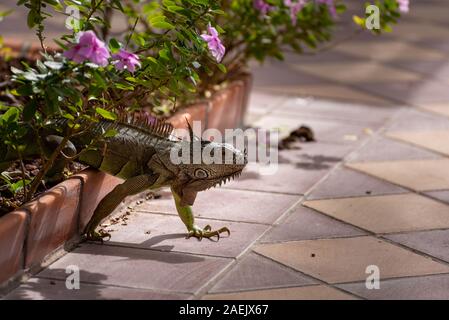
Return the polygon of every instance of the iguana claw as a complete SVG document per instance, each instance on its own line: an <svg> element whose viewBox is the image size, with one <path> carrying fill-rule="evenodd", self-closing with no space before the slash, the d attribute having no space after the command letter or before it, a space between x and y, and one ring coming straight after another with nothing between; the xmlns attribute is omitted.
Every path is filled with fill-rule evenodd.
<svg viewBox="0 0 449 320"><path fill-rule="evenodd" d="M186 238L195 237L200 241L204 238L208 238L209 239L215 236L217 237L217 242L220 238L220 234L224 232L227 232L229 237L230 233L230 230L226 227L220 228L219 230L211 231L212 229L210 225L207 225L202 229L195 226L192 230L190 230Z"/></svg>
<svg viewBox="0 0 449 320"><path fill-rule="evenodd" d="M86 235L86 240L91 241L97 241L102 243L103 244L105 240L105 238L109 238L105 241L109 241L111 239L111 235L108 233L102 230L98 231L100 232L95 231L89 232Z"/></svg>

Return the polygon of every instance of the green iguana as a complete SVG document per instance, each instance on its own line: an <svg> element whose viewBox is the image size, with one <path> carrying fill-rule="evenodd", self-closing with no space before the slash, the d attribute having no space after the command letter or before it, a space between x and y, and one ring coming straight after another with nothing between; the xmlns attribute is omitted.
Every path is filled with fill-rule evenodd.
<svg viewBox="0 0 449 320"><path fill-rule="evenodd" d="M76 148L82 148L111 129L117 132L115 136L101 139L96 142L96 148L87 149L80 154L76 161L125 180L102 199L95 210L93 216L84 231L88 240L101 241L111 235L103 231L97 232L96 230L101 221L111 213L126 197L146 190L169 186L172 192L178 214L188 230L188 237L193 236L199 239L204 238L219 237L222 232L230 233L229 229L225 227L213 231L209 225L203 228L198 227L194 221L194 216L191 208L198 192L219 185L239 175L245 166L247 161L245 153L235 149L232 145L202 140L194 136L193 131L189 124L190 141L177 138L172 134L173 128L170 124L141 118L128 119L123 115L119 121L111 121L103 120L97 123L85 133L71 138L64 151L65 155L76 154ZM176 164L171 161L171 154L181 155L186 150L192 151L196 141L201 153L207 147L211 156L218 155L231 155L232 163L206 164L201 160L199 164L187 163ZM17 159L16 155L9 149L2 151L0 145L0 169L5 168L6 164ZM59 145L62 140L60 136L48 134L46 140L50 148ZM56 120L56 126L65 127L65 120Z"/></svg>

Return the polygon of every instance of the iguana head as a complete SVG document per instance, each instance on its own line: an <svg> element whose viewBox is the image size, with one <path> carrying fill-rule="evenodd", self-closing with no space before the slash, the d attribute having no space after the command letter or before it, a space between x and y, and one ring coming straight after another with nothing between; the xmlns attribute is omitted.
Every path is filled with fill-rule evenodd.
<svg viewBox="0 0 449 320"><path fill-rule="evenodd" d="M190 141L185 140L179 143L177 147L177 151L180 156L184 151L189 151L190 161L176 165L176 178L172 185L173 190L181 197L181 205L193 205L197 193L224 183L239 176L247 163L247 158L245 153L235 148L230 144L214 142L202 140L194 136L192 130L189 125L190 137Z"/></svg>

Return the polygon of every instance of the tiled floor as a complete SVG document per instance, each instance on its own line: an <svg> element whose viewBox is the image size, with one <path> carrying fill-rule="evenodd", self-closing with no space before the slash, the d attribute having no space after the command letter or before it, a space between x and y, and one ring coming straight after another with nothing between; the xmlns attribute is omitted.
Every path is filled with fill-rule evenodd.
<svg viewBox="0 0 449 320"><path fill-rule="evenodd" d="M136 205L125 223L112 225L112 240L104 245L85 243L54 263L8 295L7 299L109 298L162 299L449 299L449 80L449 47L444 39L449 37L447 14L448 4L443 1L432 0L432 6L417 1L411 3L411 12L392 33L381 37L361 36L344 45L318 55L300 57L287 54L287 63L273 62L253 69L255 82L247 122L261 128L279 128L282 136L304 123L315 130L317 142L302 144L300 150L281 151L276 175L260 175L257 166L251 166L240 179L221 188L199 194L194 209L200 225L229 226L233 233L217 242L184 239L184 231L168 192L162 191L161 198ZM81 290L65 290L65 268L70 265L79 266L81 274ZM379 268L380 289L368 289L366 282L372 266ZM361 1L353 1L351 8L357 8Z"/></svg>

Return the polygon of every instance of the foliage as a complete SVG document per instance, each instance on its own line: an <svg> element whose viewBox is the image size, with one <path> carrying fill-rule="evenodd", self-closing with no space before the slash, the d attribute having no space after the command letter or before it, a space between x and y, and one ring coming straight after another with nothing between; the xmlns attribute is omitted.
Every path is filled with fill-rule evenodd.
<svg viewBox="0 0 449 320"><path fill-rule="evenodd" d="M98 0L48 0L19 0L17 4L28 10L27 26L34 31L42 47L42 58L32 65L23 60L20 68L12 67L12 81L7 89L11 103L0 105L0 171L4 170L1 163L7 154L15 153L20 160L23 173L23 159L29 155L41 157L42 168L32 181L23 174L22 181L12 186L6 175L1 178L13 192L23 191L25 202L31 198L70 138L86 130L101 119L116 120L118 110L133 111L142 108L154 116L169 115L178 105L197 97L218 84L237 75L254 59L261 62L268 58L282 59L285 49L301 54L331 40L332 32L345 8L343 0ZM66 16L67 34L56 40L59 50L47 49L44 24L55 15ZM374 0L381 12L381 29L373 33L387 32L400 16L398 0ZM49 154L44 151L42 140L32 144L30 137L44 137L43 132L54 126L55 119L67 118L67 128L55 128L64 140ZM125 21L124 29L118 32L111 27L112 18ZM354 22L363 27L366 18L354 17ZM114 135L114 132L104 132L105 137ZM0 12L0 21L8 14Z"/></svg>
<svg viewBox="0 0 449 320"><path fill-rule="evenodd" d="M73 31L57 40L60 51L48 50L45 44L45 20L54 15L65 15L66 8L55 0L21 0L17 3L28 8L28 26L35 30L43 50L42 59L38 60L34 67L22 61L23 68L12 68L14 89L10 90L19 103L2 106L7 111L0 116L0 131L2 135L0 161L12 149L18 156L31 154L36 149L30 139L31 135L43 136L42 132L51 127L55 120L62 117L67 119L67 128L56 128L64 139L61 148L72 136L82 132L101 119L115 120L119 109L130 111L145 108L154 114L163 114L175 107L178 101L193 94L199 77L197 71L201 66L198 61L208 61L213 65L215 60L209 54L206 42L200 37L209 25L213 25L219 12L218 1L212 0L120 1L116 0L66 0L65 4L73 11L78 11L80 19L75 20L69 17ZM43 165L39 173L29 185L27 201L35 194L37 187L50 169L62 149L58 148L51 154L44 154L42 146L37 152L43 160ZM127 21L127 29L116 37L112 36L110 20L113 13ZM131 70L126 62L131 56L135 58ZM94 58L104 58L104 64ZM112 132L104 132L105 136L112 136ZM87 33L86 42L80 39ZM99 56L100 48L103 55Z"/></svg>
<svg viewBox="0 0 449 320"><path fill-rule="evenodd" d="M334 29L341 21L341 16L346 11L345 0L328 0L286 0L222 0L222 9L225 13L218 17L217 24L223 28L221 31L223 43L226 48L226 53L220 66L211 66L208 74L200 76L209 80L204 81L205 87L219 83L245 70L248 64L252 60L263 62L268 58L283 60L285 50L301 55L305 52L312 53L318 49L324 43L331 41ZM374 4L380 9L380 29L374 29L371 33L378 34L391 31L391 27L400 16L400 12L397 0L376 0L360 5L361 13L364 13L367 6ZM361 29L366 29L365 24L366 18L354 17L355 21ZM218 70L227 69L228 74L224 77ZM292 5L296 3L303 4L294 11Z"/></svg>

